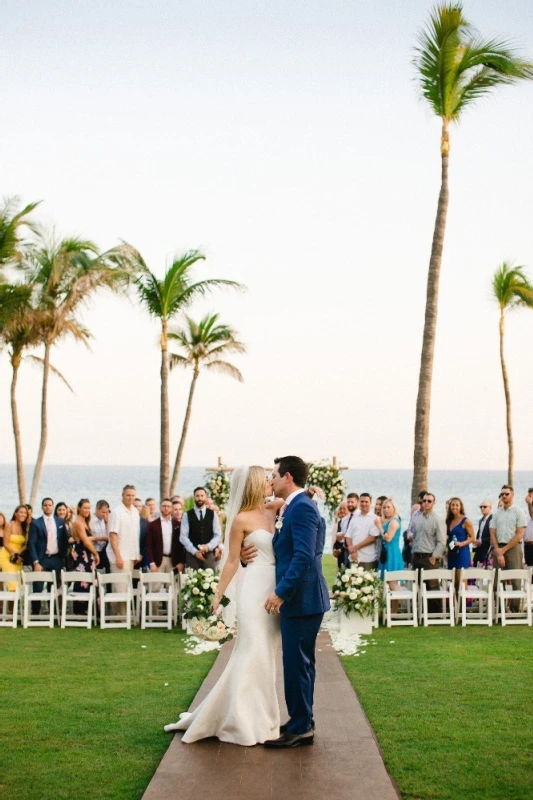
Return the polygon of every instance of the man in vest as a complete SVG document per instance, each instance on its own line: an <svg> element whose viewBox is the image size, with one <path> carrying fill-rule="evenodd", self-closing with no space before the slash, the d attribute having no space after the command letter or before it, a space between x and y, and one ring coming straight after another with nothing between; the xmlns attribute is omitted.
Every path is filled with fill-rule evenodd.
<svg viewBox="0 0 533 800"><path fill-rule="evenodd" d="M207 568L217 569L217 555L220 559L221 530L218 515L206 507L207 494L203 487L197 487L194 492L194 507L183 515L181 523L180 540L186 551L186 566L194 569Z"/></svg>

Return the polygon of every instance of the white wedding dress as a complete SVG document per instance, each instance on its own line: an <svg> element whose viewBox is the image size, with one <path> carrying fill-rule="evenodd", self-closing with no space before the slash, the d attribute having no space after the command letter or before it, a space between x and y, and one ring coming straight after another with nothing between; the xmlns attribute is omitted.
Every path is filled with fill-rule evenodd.
<svg viewBox="0 0 533 800"><path fill-rule="evenodd" d="M275 589L275 560L271 533L261 528L246 536L246 542L254 545L258 551L257 557L243 570L237 593L237 633L236 642L228 664L213 689L195 710L181 715L177 723L165 726L165 731L186 730L182 742L189 743L209 737L217 737L222 741L245 746L251 746L279 736L280 714L276 691L276 659L280 638L280 616L268 614L264 607L267 598Z"/></svg>

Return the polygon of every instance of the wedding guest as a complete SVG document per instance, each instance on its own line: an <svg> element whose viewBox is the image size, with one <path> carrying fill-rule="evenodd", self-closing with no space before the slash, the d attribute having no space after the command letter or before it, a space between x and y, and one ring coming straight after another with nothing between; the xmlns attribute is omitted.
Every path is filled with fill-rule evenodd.
<svg viewBox="0 0 533 800"><path fill-rule="evenodd" d="M519 569L523 568L522 548L521 544L524 534L526 522L524 511L514 504L514 489L509 485L504 485L501 490L500 497L502 506L497 509L490 524L490 536L493 549L493 565L495 570ZM518 612L520 608L520 600L510 600L510 612ZM520 590L520 580L512 580L513 589ZM496 585L498 576L496 573Z"/></svg>
<svg viewBox="0 0 533 800"><path fill-rule="evenodd" d="M48 497L42 500L42 517L32 520L29 531L28 544L29 559L34 571L38 572L45 571L53 571L56 576L56 584L60 585L60 573L67 555L68 543L68 533L63 519L53 514L54 506L53 500ZM40 614L40 601L32 601L32 614ZM37 582L33 587L35 592L42 591L43 583Z"/></svg>
<svg viewBox="0 0 533 800"><path fill-rule="evenodd" d="M131 573L136 562L140 560L140 520L139 513L134 504L136 494L134 485L126 485L122 492L122 501L119 505L110 515L108 527L109 533L109 544L108 551L111 573ZM115 613L121 616L126 616L126 603L117 603ZM121 591L121 584L115 584L115 591Z"/></svg>
<svg viewBox="0 0 533 800"><path fill-rule="evenodd" d="M149 524L147 536L147 552L150 571L164 573L183 572L186 556L185 548L180 541L180 523L172 519L172 504L170 499L164 499L160 505L160 516ZM154 591L159 591L159 587L154 585Z"/></svg>
<svg viewBox="0 0 533 800"><path fill-rule="evenodd" d="M171 500L172 506L172 518L177 522L181 522L183 514L183 505L180 498L176 498Z"/></svg>
<svg viewBox="0 0 533 800"><path fill-rule="evenodd" d="M134 501L134 505L140 513L143 507L144 507L143 504L142 500L140 498L136 497Z"/></svg>
<svg viewBox="0 0 533 800"><path fill-rule="evenodd" d="M0 512L0 547L4 546L3 545L3 539L4 533L6 526L6 518L3 512Z"/></svg>
<svg viewBox="0 0 533 800"><path fill-rule="evenodd" d="M27 509L28 513L28 522L30 525L33 519L33 509L31 505L29 504L25 504L25 508Z"/></svg>
<svg viewBox="0 0 533 800"><path fill-rule="evenodd" d="M157 508L157 504L155 498L150 497L145 500L145 506L148 508L150 517L148 521L150 522L157 518L159 514Z"/></svg>
<svg viewBox="0 0 533 800"><path fill-rule="evenodd" d="M70 522L71 518L70 510L66 503L61 501L56 504L54 511L54 515L63 521L66 529L70 535L71 526Z"/></svg>
<svg viewBox="0 0 533 800"><path fill-rule="evenodd" d="M216 555L215 551L220 552L220 545L222 537L219 519L212 509L205 508L207 497L204 487L197 487L194 492L194 507L183 515L181 523L180 540L186 550L186 565L194 569L209 567L215 569L217 565Z"/></svg>
<svg viewBox="0 0 533 800"><path fill-rule="evenodd" d="M377 516L382 517L382 509L383 503L387 500L387 496L380 496L375 500L374 512Z"/></svg>
<svg viewBox="0 0 533 800"><path fill-rule="evenodd" d="M149 563L147 553L147 538L148 528L151 519L151 515L148 507L143 505L139 512L140 520L140 532L139 545L140 561L135 565L142 570L148 569ZM134 578L134 589L137 583Z"/></svg>
<svg viewBox="0 0 533 800"><path fill-rule="evenodd" d="M344 534L341 530L341 520L349 514L347 502L344 501L339 504L335 514L335 520L332 532L332 554L337 560L339 570L345 563L345 557L346 551Z"/></svg>
<svg viewBox="0 0 533 800"><path fill-rule="evenodd" d="M105 500L99 500L96 504L94 514L91 516L90 525L92 533L92 541L99 556L99 569L104 570L107 575L111 572L107 550L109 539L107 530L107 526L109 521L110 509L109 503Z"/></svg>
<svg viewBox="0 0 533 800"><path fill-rule="evenodd" d="M81 499L77 505L76 516L72 526L71 533L73 544L71 548L71 554L74 571L82 573L91 573L97 568L100 562L99 554L94 543L93 532L90 525L91 517L91 507L89 499ZM80 601L74 601L73 606L74 614L84 614L87 610L87 603ZM90 584L82 580L74 583L74 592L89 592Z"/></svg>
<svg viewBox="0 0 533 800"><path fill-rule="evenodd" d="M412 560L413 521L419 513L421 513L423 499L426 493L426 489L418 494L418 502L412 506L409 524L403 535L404 545L402 551L402 555L404 560L404 564L406 568L411 566Z"/></svg>
<svg viewBox="0 0 533 800"><path fill-rule="evenodd" d="M533 566L533 488L529 488L525 500L527 505L529 518L528 518L524 536L524 557L526 565L530 567Z"/></svg>
<svg viewBox="0 0 533 800"><path fill-rule="evenodd" d="M359 497L359 514L354 513L352 520L346 535L346 545L351 561L356 562L367 570L375 570L378 566L378 557L377 540L379 536L379 531L376 523L380 523L379 518L371 512L372 496L364 491Z"/></svg>
<svg viewBox="0 0 533 800"><path fill-rule="evenodd" d="M28 517L28 512L25 505L19 505L15 510L12 519L4 528L3 546L0 550L0 571L12 573L17 573L22 571L25 558L25 553L28 543L29 524ZM16 587L16 582L7 584L8 591L15 591Z"/></svg>
<svg viewBox="0 0 533 800"><path fill-rule="evenodd" d="M416 514L412 522L412 567L416 570L422 569L426 570L439 569L438 560L445 554L446 545L445 527L434 511L435 495L427 491L422 500L420 513ZM439 611L439 600L433 599L428 601L428 609L431 614ZM438 590L438 581L431 580L426 583L429 590Z"/></svg>
<svg viewBox="0 0 533 800"><path fill-rule="evenodd" d="M483 500L479 507L482 515L478 523L478 527L476 539L472 545L474 550L473 563L474 567L486 566L488 554L490 547L490 523L492 519L492 503L487 500Z"/></svg>
<svg viewBox="0 0 533 800"><path fill-rule="evenodd" d="M453 497L449 500L446 520L448 555L448 569L455 569L455 587L457 592L460 584L460 570L470 568L471 558L470 546L476 540L472 522L466 518L463 502L460 498Z"/></svg>
<svg viewBox="0 0 533 800"><path fill-rule="evenodd" d="M379 567L380 577L383 579L385 571L390 572L399 570L403 570L404 564L401 549L401 521L394 501L390 498L386 498L382 504L382 516L383 522L377 526L383 541L380 556L380 563ZM399 601L393 600L391 606L391 610L393 614L398 613ZM399 591L399 584L395 581L390 581L390 586L393 591Z"/></svg>

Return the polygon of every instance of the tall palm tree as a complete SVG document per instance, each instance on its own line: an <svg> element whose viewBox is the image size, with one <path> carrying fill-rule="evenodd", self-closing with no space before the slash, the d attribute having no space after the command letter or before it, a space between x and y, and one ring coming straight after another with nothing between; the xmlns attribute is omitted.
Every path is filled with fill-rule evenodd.
<svg viewBox="0 0 533 800"><path fill-rule="evenodd" d="M413 504L420 489L427 488L430 408L438 302L439 281L448 206L448 169L450 145L450 124L459 120L464 109L502 84L512 84L520 80L533 78L533 63L524 60L502 39L482 39L465 18L461 3L445 4L435 7L425 28L421 31L414 61L421 92L432 110L442 121L440 144L441 166L441 182L428 273L425 317L416 408L412 497Z"/></svg>
<svg viewBox="0 0 533 800"><path fill-rule="evenodd" d="M29 216L39 204L39 202L33 202L19 210L19 200L16 196L5 199L0 207L0 268L18 262L22 259L26 244L21 235L21 229L25 227L34 231L35 227Z"/></svg>
<svg viewBox="0 0 533 800"><path fill-rule="evenodd" d="M512 430L511 394L504 350L505 320L506 312L523 308L533 309L533 285L525 274L525 268L521 266L515 266L511 263L504 262L496 270L493 276L492 283L493 296L500 308L499 332L500 357L506 405L506 423L508 446L508 484L514 486L514 446Z"/></svg>
<svg viewBox="0 0 533 800"><path fill-rule="evenodd" d="M169 402L168 385L170 364L168 346L168 333L170 321L180 312L189 306L195 298L202 296L214 288L227 286L239 289L244 287L235 282L222 279L212 279L194 282L192 278L192 268L199 261L205 258L198 250L192 250L175 259L165 272L164 277L160 279L148 269L140 254L136 255L139 274L136 283L139 299L150 315L158 320L161 326L160 343L161 354L160 421L160 492L161 498L169 495Z"/></svg>
<svg viewBox="0 0 533 800"><path fill-rule="evenodd" d="M197 323L187 316L186 327L169 331L168 337L171 342L176 342L182 353L170 353L170 368L179 367L191 368L193 372L185 415L170 487L171 496L176 490L184 448L190 422L193 399L198 378L202 369L219 372L243 383L243 376L236 367L223 358L229 353L246 353L246 346L236 339L237 332L229 326L218 322L219 314L208 314Z"/></svg>
<svg viewBox="0 0 533 800"><path fill-rule="evenodd" d="M60 240L53 238L48 241L42 236L40 246L33 249L24 266L30 282L39 289L39 306L41 314L41 340L44 345L43 374L41 397L41 435L32 484L30 503L34 506L41 477L48 436L48 383L51 370L50 357L52 347L67 335L87 344L91 334L75 317L79 310L96 291L102 288L119 289L127 282L128 277L123 258L123 248L116 248L101 254L93 242L74 237Z"/></svg>

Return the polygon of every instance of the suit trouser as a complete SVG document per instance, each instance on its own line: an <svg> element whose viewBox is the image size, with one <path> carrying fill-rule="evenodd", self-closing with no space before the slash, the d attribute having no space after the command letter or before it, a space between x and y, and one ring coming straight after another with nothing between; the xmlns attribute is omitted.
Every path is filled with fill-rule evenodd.
<svg viewBox="0 0 533 800"><path fill-rule="evenodd" d="M214 570L218 569L220 561L216 561L213 552L210 551L204 555L204 561L198 559L193 555L187 551L186 554L186 567L194 569L194 570L210 568Z"/></svg>
<svg viewBox="0 0 533 800"><path fill-rule="evenodd" d="M524 542L524 557L526 566L533 566L533 542Z"/></svg>
<svg viewBox="0 0 533 800"><path fill-rule="evenodd" d="M164 556L163 554L161 564L157 568L157 572L169 574L174 572L173 568L171 558L170 556ZM161 588L161 584L153 584L153 592L159 592Z"/></svg>
<svg viewBox="0 0 533 800"><path fill-rule="evenodd" d="M292 617L281 615L281 622L285 698L289 716L288 730L292 733L301 734L311 730L312 726L315 676L316 672L315 663L315 652L316 640L323 617L323 613L313 615Z"/></svg>
<svg viewBox="0 0 533 800"><path fill-rule="evenodd" d="M494 586L497 587L498 581L498 572L501 568L504 573L506 569L522 569L523 567L522 549L520 543L504 553L505 567L500 567L495 556L493 559L493 565L496 572ZM516 599L509 602L509 607L511 612L516 613L520 611L520 600ZM519 579L511 581L513 589L520 590L521 586L521 582Z"/></svg>
<svg viewBox="0 0 533 800"><path fill-rule="evenodd" d="M59 587L61 577L62 561L61 555L57 554L58 555L47 556L45 555L40 561L43 571L53 571L56 576L56 585ZM32 601L32 614L36 615L40 613L41 601ZM42 592L43 590L44 582L37 582L33 584L33 592Z"/></svg>
<svg viewBox="0 0 533 800"><path fill-rule="evenodd" d="M418 587L420 591L421 577L420 569L426 570L439 569L439 563L431 564L430 559L432 557L430 554L412 553L412 568L418 572ZM438 599L428 599L428 613L437 613L440 611L441 601ZM426 581L427 589L431 591L439 589L439 584L437 580Z"/></svg>
<svg viewBox="0 0 533 800"><path fill-rule="evenodd" d="M119 569L115 563L110 563L111 573L130 573L133 571L135 564L135 560L123 560L123 568ZM126 617L127 610L125 602L117 602L112 605L114 615ZM118 592L124 591L124 584L119 583L117 584L112 584L113 588L113 591Z"/></svg>

